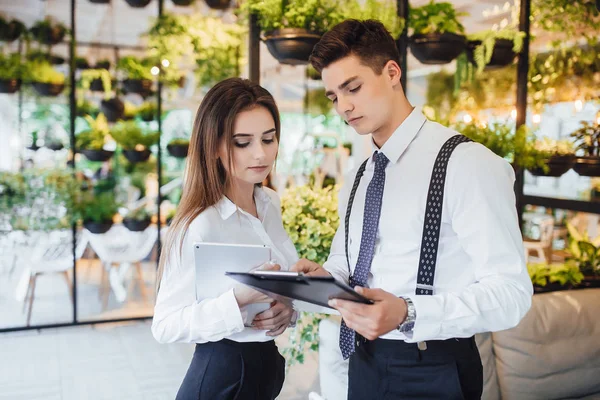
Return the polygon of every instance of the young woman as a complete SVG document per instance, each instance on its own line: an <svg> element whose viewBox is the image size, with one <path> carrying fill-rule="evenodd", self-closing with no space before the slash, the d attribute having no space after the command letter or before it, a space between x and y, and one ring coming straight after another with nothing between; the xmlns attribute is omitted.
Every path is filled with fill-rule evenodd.
<svg viewBox="0 0 600 400"><path fill-rule="evenodd" d="M152 328L153 336L161 343L183 342L197 343L193 359L177 395L177 400L194 399L218 400L223 399L273 399L280 393L284 377L284 361L273 340L284 331L294 317L294 311L282 303L273 302L262 294L245 286L232 284L231 289L223 293L214 293L208 284L196 291L193 242L211 242L268 245L271 249L272 257L281 269L286 270L298 260L297 253L282 224L279 201L275 192L260 185L270 172L277 156L280 128L278 109L270 93L260 86L244 79L232 78L218 83L205 96L196 115L186 167L183 196L170 228L161 256L158 273L158 291ZM246 311L254 303L272 303L269 309L253 316Z"/></svg>

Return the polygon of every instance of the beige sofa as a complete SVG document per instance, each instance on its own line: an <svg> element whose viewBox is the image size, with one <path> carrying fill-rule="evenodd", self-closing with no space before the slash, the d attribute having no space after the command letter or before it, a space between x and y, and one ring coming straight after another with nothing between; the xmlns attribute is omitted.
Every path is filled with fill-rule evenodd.
<svg viewBox="0 0 600 400"><path fill-rule="evenodd" d="M484 369L484 400L572 399L600 399L600 289L583 289L534 295L531 309L518 326L512 329L496 333L476 335Z"/></svg>

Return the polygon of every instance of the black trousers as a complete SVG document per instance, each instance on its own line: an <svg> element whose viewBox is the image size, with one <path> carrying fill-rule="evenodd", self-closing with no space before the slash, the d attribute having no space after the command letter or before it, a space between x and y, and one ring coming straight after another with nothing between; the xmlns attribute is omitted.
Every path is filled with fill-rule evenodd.
<svg viewBox="0 0 600 400"><path fill-rule="evenodd" d="M191 363L177 394L176 400L274 400L280 392L284 382L285 366L285 360L279 353L274 341L241 343L225 339L218 342L197 344Z"/></svg>
<svg viewBox="0 0 600 400"><path fill-rule="evenodd" d="M374 341L360 340L355 353L351 356L349 364L349 381L348 400L397 400L401 399L462 400L481 399L483 384L483 376L481 360L474 338L426 342L427 350L419 350L416 344L410 344L402 341L378 339Z"/></svg>

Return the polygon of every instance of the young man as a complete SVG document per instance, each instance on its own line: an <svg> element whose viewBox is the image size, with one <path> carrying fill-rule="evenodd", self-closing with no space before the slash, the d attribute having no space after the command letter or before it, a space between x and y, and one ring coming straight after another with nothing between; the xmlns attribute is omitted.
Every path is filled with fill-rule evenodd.
<svg viewBox="0 0 600 400"><path fill-rule="evenodd" d="M503 330L516 326L530 307L533 290L526 268L513 191L514 173L510 165L483 146L472 142L448 128L428 120L407 101L400 83L399 55L394 40L380 22L347 20L327 32L313 50L310 63L321 73L327 94L339 115L361 135L371 134L373 154L362 166L350 174L340 194L340 226L335 236L328 261L322 266L303 259L292 269L312 275L331 275L356 287L357 291L374 302L371 306L337 299L330 302L343 316L339 346L345 359L350 357L348 399L479 399L482 391L482 365L473 335L479 332Z"/></svg>

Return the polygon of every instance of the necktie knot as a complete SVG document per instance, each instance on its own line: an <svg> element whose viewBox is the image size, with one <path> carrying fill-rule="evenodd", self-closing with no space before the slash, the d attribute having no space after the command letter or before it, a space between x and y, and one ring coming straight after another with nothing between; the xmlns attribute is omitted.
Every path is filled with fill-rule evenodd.
<svg viewBox="0 0 600 400"><path fill-rule="evenodd" d="M379 172L383 171L387 165L389 161L385 154L381 152L376 152L374 156L375 162L375 170Z"/></svg>

